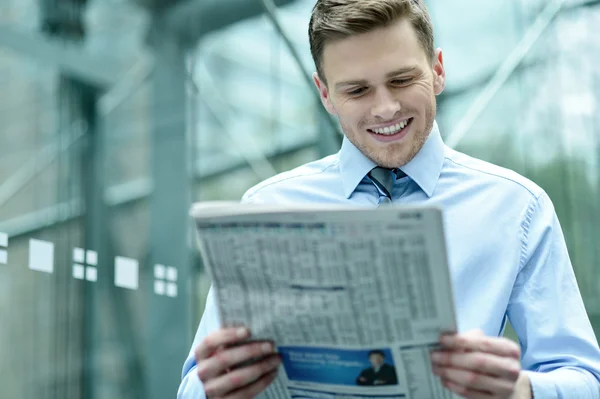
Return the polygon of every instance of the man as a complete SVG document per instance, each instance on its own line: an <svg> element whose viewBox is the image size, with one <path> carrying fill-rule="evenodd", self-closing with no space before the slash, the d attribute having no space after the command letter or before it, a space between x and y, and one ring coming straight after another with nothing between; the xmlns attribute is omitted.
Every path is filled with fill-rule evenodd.
<svg viewBox="0 0 600 399"><path fill-rule="evenodd" d="M374 350L369 353L369 361L372 366L362 371L356 381L357 385L370 386L395 385L397 384L397 375L394 367L386 363L385 362L385 354L379 350Z"/></svg>
<svg viewBox="0 0 600 399"><path fill-rule="evenodd" d="M544 191L532 182L512 172L469 157L445 146L435 121L437 96L444 90L446 77L441 49L434 49L433 29L423 0L318 0L309 27L311 50L317 69L314 80L326 110L339 118L345 136L341 152L265 181L247 192L243 201L257 203L333 203L377 207L380 203L437 205L443 208L459 333L440 338L445 351L432 354L432 368L448 389L466 398L600 398L600 350L585 311L553 205ZM211 291L192 351L184 367L184 377L179 393L181 398L209 398L248 399L260 394L275 378L280 361L270 342L231 346L246 340L251 332L244 330L220 329L214 297ZM501 336L508 318L519 336L520 347ZM263 359L250 366L238 368L234 366L253 358Z"/></svg>

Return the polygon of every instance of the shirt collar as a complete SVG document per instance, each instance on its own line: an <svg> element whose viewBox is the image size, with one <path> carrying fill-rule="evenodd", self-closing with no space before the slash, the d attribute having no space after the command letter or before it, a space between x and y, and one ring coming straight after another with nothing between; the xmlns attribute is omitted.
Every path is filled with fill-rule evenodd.
<svg viewBox="0 0 600 399"><path fill-rule="evenodd" d="M445 147L440 134L437 122L434 122L432 130L424 145L414 158L404 166L400 168L403 172L419 185L420 188L426 193L428 197L432 196L440 176L445 156ZM345 197L349 198L366 175L377 165L363 154L345 136L343 142L339 155L340 163L340 171L342 179Z"/></svg>

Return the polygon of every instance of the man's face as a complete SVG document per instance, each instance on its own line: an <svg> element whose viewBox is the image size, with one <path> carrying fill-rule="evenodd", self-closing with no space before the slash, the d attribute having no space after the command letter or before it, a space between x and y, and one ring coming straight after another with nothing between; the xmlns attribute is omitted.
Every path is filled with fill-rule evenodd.
<svg viewBox="0 0 600 399"><path fill-rule="evenodd" d="M369 360L373 368L375 368L379 367L384 363L384 359L381 355L377 354L372 354L369 356Z"/></svg>
<svg viewBox="0 0 600 399"><path fill-rule="evenodd" d="M328 43L324 49L322 69L328 86L315 74L314 79L324 105L331 114L337 115L345 135L362 153L380 166L394 168L402 166L412 160L422 147L432 129L436 112L435 96L441 93L445 86L445 74L441 49L437 49L435 60L431 63L419 41L409 20L402 19L389 26L359 35Z"/></svg>

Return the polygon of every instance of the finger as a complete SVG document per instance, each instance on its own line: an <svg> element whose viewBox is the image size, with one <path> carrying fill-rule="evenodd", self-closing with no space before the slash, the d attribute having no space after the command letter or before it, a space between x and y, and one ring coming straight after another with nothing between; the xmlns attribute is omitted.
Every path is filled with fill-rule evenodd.
<svg viewBox="0 0 600 399"><path fill-rule="evenodd" d="M515 383L507 380L488 376L471 371L442 367L440 368L434 367L432 372L444 379L471 390L488 392L503 397L507 397L513 394Z"/></svg>
<svg viewBox="0 0 600 399"><path fill-rule="evenodd" d="M469 337L484 337L485 335L484 331L480 329L476 329L474 330L470 330L464 333L461 333L461 335ZM441 334L440 341L441 342L442 342L446 336L450 336L458 335L458 333L445 332Z"/></svg>
<svg viewBox="0 0 600 399"><path fill-rule="evenodd" d="M461 335L446 335L441 337L441 343L446 349L473 351L477 351L494 354L500 356L504 356L513 358L519 360L521 353L519 346L514 342L508 339L501 337L489 337L477 335L470 335L465 334Z"/></svg>
<svg viewBox="0 0 600 399"><path fill-rule="evenodd" d="M446 388L462 397L469 399L494 399L497 397L488 392L472 390L448 380L442 380L442 383Z"/></svg>
<svg viewBox="0 0 600 399"><path fill-rule="evenodd" d="M219 351L212 356L198 363L197 373L201 381L206 381L220 375L224 372L244 362L254 359L261 358L274 353L274 345L269 342L257 342L234 347Z"/></svg>
<svg viewBox="0 0 600 399"><path fill-rule="evenodd" d="M476 330L471 330L464 333L463 335L477 337L484 337L485 335L484 331L480 329L474 329Z"/></svg>
<svg viewBox="0 0 600 399"><path fill-rule="evenodd" d="M441 367L449 367L475 371L485 374L501 377L512 381L516 381L520 374L521 367L519 361L512 358L502 357L491 354L479 352L434 351L431 356L433 366Z"/></svg>
<svg viewBox="0 0 600 399"><path fill-rule="evenodd" d="M264 391L276 378L278 374L277 369L266 374L255 382L243 388L233 392L222 398L214 398L217 399L249 399L254 398Z"/></svg>
<svg viewBox="0 0 600 399"><path fill-rule="evenodd" d="M235 328L219 330L211 334L207 335L196 349L195 354L196 361L197 363L211 356L221 346L234 344L242 341L246 339L251 335L247 328Z"/></svg>
<svg viewBox="0 0 600 399"><path fill-rule="evenodd" d="M279 355L273 355L261 361L246 367L240 368L224 375L205 382L204 386L205 392L208 397L218 397L225 396L239 389L252 384L265 375L277 369L281 362Z"/></svg>

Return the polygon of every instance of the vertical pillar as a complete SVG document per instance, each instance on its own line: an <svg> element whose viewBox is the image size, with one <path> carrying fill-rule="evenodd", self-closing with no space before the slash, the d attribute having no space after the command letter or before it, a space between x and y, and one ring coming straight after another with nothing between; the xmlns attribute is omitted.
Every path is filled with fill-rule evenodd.
<svg viewBox="0 0 600 399"><path fill-rule="evenodd" d="M81 149L77 157L68 154L67 172L68 177L64 176L65 181L60 183L66 200L82 195L84 199L83 237L81 241L73 244L96 251L100 254L98 270L106 270L107 265L103 257L108 229L105 205L103 198L104 189L103 168L103 138L100 133L97 103L99 89L65 75L60 75L58 82L58 104L60 140L70 140L75 135L82 133L81 144L73 147ZM99 295L107 288L106 279L102 279L103 273L99 273L97 284L80 284L79 295L82 304L77 315L67 314L70 299L67 294L71 279L71 266L64 270L62 281L59 276L56 284L57 328L63 322L57 318L62 315L68 319L67 326L73 325L72 321L81 321L81 329L71 336L80 337L82 365L80 369L77 383L81 396L90 399L96 397L97 379L99 371L97 367L97 356L100 339L99 330ZM75 44L82 42L85 36L83 13L88 0L40 0L41 31L47 35L60 38ZM67 356L68 343L59 338L55 350L57 364L68 363L63 357ZM57 381L53 390L56 397L64 396L66 387L72 384L70 375L65 373L67 381Z"/></svg>
<svg viewBox="0 0 600 399"><path fill-rule="evenodd" d="M149 263L145 269L144 276L148 296L146 313L147 327L146 353L148 361L146 365L147 397L153 399L174 397L181 378L181 368L189 349L189 340L183 335L191 330L189 308L189 290L191 286L190 225L189 210L191 202L188 152L185 51L179 40L166 29L160 15L155 15L149 40L154 52L156 62L153 78L152 126L151 130L152 144L151 157L154 188L150 201L150 216ZM159 295L154 292L154 268L157 264L177 268L177 297Z"/></svg>

